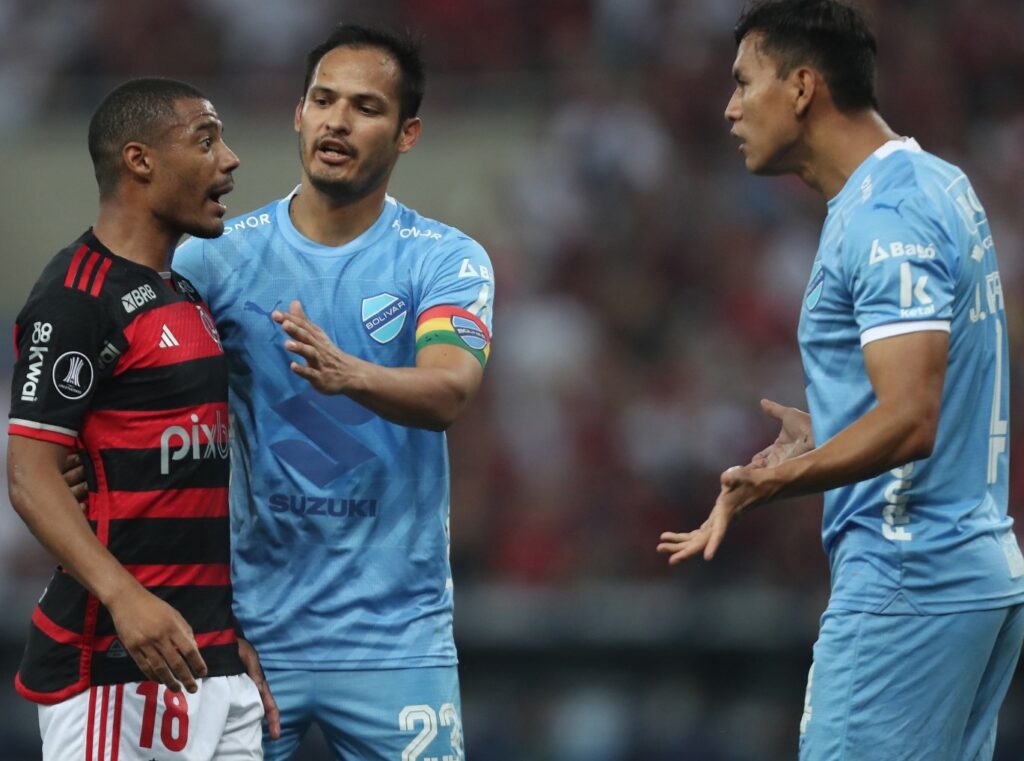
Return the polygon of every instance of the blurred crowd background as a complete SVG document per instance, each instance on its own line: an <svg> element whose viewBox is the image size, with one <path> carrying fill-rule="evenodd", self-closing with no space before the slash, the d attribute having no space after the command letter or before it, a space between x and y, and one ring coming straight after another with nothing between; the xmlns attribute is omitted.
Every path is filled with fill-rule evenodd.
<svg viewBox="0 0 1024 761"><path fill-rule="evenodd" d="M162 75L187 79L208 93L227 123L226 138L242 159L229 216L287 194L300 176L291 117L301 89L305 53L339 20L384 24L422 34L429 73L421 144L398 164L391 193L420 211L455 225L486 245L498 277L493 352L482 394L450 434L453 469L452 546L468 757L477 761L766 761L794 758L811 646L828 591L828 568L819 543L820 500L808 499L766 507L735 526L717 560L670 570L654 550L660 531L698 526L713 503L721 470L747 460L777 433L759 411L760 397L805 406L795 329L825 204L796 180L748 177L721 113L732 90L733 30L741 0L159 0L0 0L0 233L3 237L0 315L8 329L43 263L93 221L97 200L84 138L90 112L109 89L129 76ZM865 3L879 37L880 107L892 127L967 170L992 222L1008 309L1015 413L1024 394L1024 352L1021 183L1024 169L1024 4L1018 0L875 0ZM0 512L0 761L39 758L35 710L15 696L12 681L32 606L53 566L7 507ZM997 760L1024 759L1024 681L1019 677L1004 707ZM1023 518L1024 472L1017 458L1012 466L1011 512ZM0 347L0 376L7 405L12 351ZM1024 456L1024 415L1014 414L1012 450ZM327 758L314 735L298 758Z"/></svg>

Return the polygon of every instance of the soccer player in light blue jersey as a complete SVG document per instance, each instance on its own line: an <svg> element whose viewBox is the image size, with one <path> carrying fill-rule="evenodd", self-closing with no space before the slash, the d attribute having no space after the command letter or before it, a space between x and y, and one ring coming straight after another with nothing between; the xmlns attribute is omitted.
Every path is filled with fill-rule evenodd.
<svg viewBox="0 0 1024 761"><path fill-rule="evenodd" d="M226 224L226 235L218 241L190 240L176 254L172 266L202 294L215 318L229 362L232 427L231 525L236 616L260 654L281 714L281 738L264 744L268 759L289 759L311 723L318 723L337 758L369 760L463 759L461 712L452 624L452 584L448 556L449 472L444 432L478 390L489 353L494 286L491 265L483 248L458 230L414 212L385 193L397 158L414 147L422 129L418 111L425 83L417 46L389 33L351 25L339 27L309 55L305 86L294 116L302 168L301 184L287 196Z"/></svg>
<svg viewBox="0 0 1024 761"><path fill-rule="evenodd" d="M804 365L810 414L764 401L764 410L784 423L778 440L745 465L722 473L720 494L706 522L694 532L662 534L660 548L673 564L695 555L713 558L733 517L752 506L789 496L824 491L823 545L830 558L832 593L816 643L801 728L800 757L809 761L973 761L992 758L997 717L1024 640L1024 563L1008 517L1008 390L1006 322L995 249L984 210L964 173L892 131L877 112L874 90L875 39L856 10L833 0L779 0L757 3L742 16L736 29L735 89L725 113L749 170L762 175L795 174L827 200L828 212L803 302L798 335Z"/></svg>

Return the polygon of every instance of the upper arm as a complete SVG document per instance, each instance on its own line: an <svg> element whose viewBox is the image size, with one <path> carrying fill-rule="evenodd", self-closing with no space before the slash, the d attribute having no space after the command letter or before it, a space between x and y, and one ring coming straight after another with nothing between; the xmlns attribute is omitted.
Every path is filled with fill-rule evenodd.
<svg viewBox="0 0 1024 761"><path fill-rule="evenodd" d="M937 418L941 400L948 355L949 333L939 330L913 332L870 342L864 348L865 367L880 405L890 403L918 415Z"/></svg>
<svg viewBox="0 0 1024 761"><path fill-rule="evenodd" d="M84 417L92 402L100 378L112 371L124 347L123 338L98 298L56 285L32 295L16 321L16 346L17 354L12 383L9 432L14 437L24 437L69 447L74 446Z"/></svg>
<svg viewBox="0 0 1024 761"><path fill-rule="evenodd" d="M450 344L436 343L423 348L416 354L416 368L436 369L445 371L451 381L465 398L472 397L480 387L483 377L483 366L473 354Z"/></svg>
<svg viewBox="0 0 1024 761"><path fill-rule="evenodd" d="M481 376L490 354L494 283L490 260L482 247L469 239L462 239L458 245L436 255L424 269L418 307L416 335L417 367L439 362L452 369L460 368L468 358L477 363Z"/></svg>
<svg viewBox="0 0 1024 761"><path fill-rule="evenodd" d="M58 484L63 492L65 486L61 469L70 449L62 444L20 436L11 436L8 442L7 461L6 465L7 471L8 492L11 504L20 514L29 503L28 499L32 491L44 488L49 480L50 485ZM69 499L72 494L67 491Z"/></svg>

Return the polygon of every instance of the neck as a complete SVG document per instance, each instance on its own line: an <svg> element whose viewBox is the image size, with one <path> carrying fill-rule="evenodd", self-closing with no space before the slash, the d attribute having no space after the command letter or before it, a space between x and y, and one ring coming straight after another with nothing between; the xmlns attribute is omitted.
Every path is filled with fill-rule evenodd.
<svg viewBox="0 0 1024 761"><path fill-rule="evenodd" d="M829 200L839 193L855 170L875 151L885 143L899 137L884 121L874 109L852 114L844 114L834 110L825 118L819 119L807 133L805 155L796 171L803 181Z"/></svg>
<svg viewBox="0 0 1024 761"><path fill-rule="evenodd" d="M99 214L93 228L93 233L107 248L117 255L160 272L169 269L171 255L181 236L181 232L168 230L153 217L151 210L144 208L135 208L117 199L101 200Z"/></svg>
<svg viewBox="0 0 1024 761"><path fill-rule="evenodd" d="M291 199L289 211L292 222L300 233L311 240L325 246L337 247L352 241L372 226L379 216L383 207L386 188L384 183L368 195L354 201L337 201L313 186L304 176L299 193Z"/></svg>

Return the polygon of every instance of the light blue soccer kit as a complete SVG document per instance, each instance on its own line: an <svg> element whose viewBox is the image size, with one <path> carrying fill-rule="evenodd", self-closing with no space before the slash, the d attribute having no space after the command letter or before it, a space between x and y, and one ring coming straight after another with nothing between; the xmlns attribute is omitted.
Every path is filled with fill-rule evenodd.
<svg viewBox="0 0 1024 761"><path fill-rule="evenodd" d="M444 434L390 423L344 396L323 396L288 368L294 357L284 349L285 334L269 315L298 298L306 312L342 350L382 366L415 366L417 347L439 342L462 347L484 363L488 354L494 288L490 262L483 248L458 230L422 216L388 196L379 219L358 238L340 247L322 246L302 236L289 219L290 196L227 223L224 237L214 240L189 239L174 255L173 269L190 280L205 299L217 323L230 366L230 410L232 418L232 471L230 495L235 611L245 633L258 650L283 717L283 739L265 743L268 759L288 758L311 721L318 721L339 758L455 761L463 757L456 653L452 633L452 586L448 555L449 468Z"/></svg>
<svg viewBox="0 0 1024 761"><path fill-rule="evenodd" d="M810 761L978 760L992 758L997 713L1014 670L1024 634L1024 563L1008 517L1008 363L1005 314L995 251L984 211L963 171L921 150L914 140L890 141L864 162L830 203L801 314L799 336L816 443L822 444L869 411L876 403L861 349L870 342L916 331L949 331L949 352L936 441L932 456L825 494L822 541L831 562L832 592L815 649L801 731L801 758Z"/></svg>

